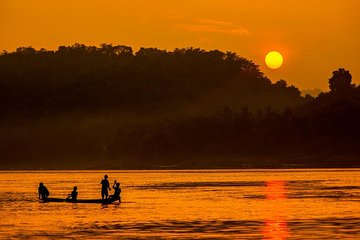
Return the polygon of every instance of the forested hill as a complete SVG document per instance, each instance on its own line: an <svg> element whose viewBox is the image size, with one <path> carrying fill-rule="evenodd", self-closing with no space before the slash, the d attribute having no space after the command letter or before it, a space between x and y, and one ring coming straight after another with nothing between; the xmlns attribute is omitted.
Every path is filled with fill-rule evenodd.
<svg viewBox="0 0 360 240"><path fill-rule="evenodd" d="M30 47L19 48L14 52L0 54L0 169L130 169L196 168L319 167L360 167L360 87L353 84L350 72L342 68L334 71L329 81L330 92L325 92L314 98L310 96L301 97L298 89L282 80L273 83L261 72L256 64L232 52L208 51L192 48L167 51L151 48L143 48L134 54L130 47L104 44L99 47L76 44L68 47L60 46L57 51L37 50Z"/></svg>
<svg viewBox="0 0 360 240"><path fill-rule="evenodd" d="M195 108L202 111L211 111L228 106L239 110L245 107L252 109L261 109L268 106L278 109L296 106L304 102L298 89L293 86L289 87L284 80L273 85L264 75L254 63L231 52L207 51L192 48L184 49L176 49L170 52L153 48L142 48L134 54L131 47L104 44L99 47L76 44L68 47L62 46L56 51L49 51L42 49L38 51L30 47L24 48L19 48L14 52L8 53L4 52L0 57L0 105L1 116L13 115L40 116L45 113L49 114L78 111L87 112L95 112L112 110L121 111L151 111L158 109L169 111L176 111L180 108Z"/></svg>

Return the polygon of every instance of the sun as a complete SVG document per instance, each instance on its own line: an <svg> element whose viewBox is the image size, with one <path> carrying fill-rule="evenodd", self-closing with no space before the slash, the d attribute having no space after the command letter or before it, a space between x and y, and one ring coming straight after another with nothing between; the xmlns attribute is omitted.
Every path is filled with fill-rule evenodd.
<svg viewBox="0 0 360 240"><path fill-rule="evenodd" d="M268 53L265 58L265 62L268 67L272 69L277 69L281 67L283 63L283 58L281 54L277 51L272 51Z"/></svg>

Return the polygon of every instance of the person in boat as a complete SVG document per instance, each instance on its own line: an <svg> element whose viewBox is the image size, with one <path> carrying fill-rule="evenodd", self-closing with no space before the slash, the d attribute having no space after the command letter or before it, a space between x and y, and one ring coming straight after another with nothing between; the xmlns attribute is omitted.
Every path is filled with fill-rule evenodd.
<svg viewBox="0 0 360 240"><path fill-rule="evenodd" d="M112 187L114 190L114 194L110 196L111 199L116 200L120 200L120 194L121 192L120 183L115 180L113 185Z"/></svg>
<svg viewBox="0 0 360 240"><path fill-rule="evenodd" d="M39 195L39 199L46 200L50 194L48 190L45 185L41 182L39 184L38 191Z"/></svg>
<svg viewBox="0 0 360 240"><path fill-rule="evenodd" d="M74 186L73 191L69 194L68 195L67 199L74 201L78 200L77 199L78 194L77 190L77 186Z"/></svg>
<svg viewBox="0 0 360 240"><path fill-rule="evenodd" d="M103 180L99 183L102 185L101 193L102 199L107 199L108 197L108 190L111 190L110 185L108 180L108 176L106 175L105 175Z"/></svg>

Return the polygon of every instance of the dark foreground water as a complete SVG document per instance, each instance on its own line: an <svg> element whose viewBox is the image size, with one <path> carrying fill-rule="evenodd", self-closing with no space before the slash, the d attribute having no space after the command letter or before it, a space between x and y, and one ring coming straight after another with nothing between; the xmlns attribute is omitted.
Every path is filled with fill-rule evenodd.
<svg viewBox="0 0 360 240"><path fill-rule="evenodd" d="M161 171L62 171L0 172L0 238L15 238L36 239L40 238L117 239L261 239L360 239L360 169L306 170L265 170ZM122 183L122 203L103 206L99 204L39 203L37 193L38 182L42 181L49 188L52 197L65 197L76 184L79 189L79 198L100 198L100 182L105 172L108 174L111 182L116 179Z"/></svg>

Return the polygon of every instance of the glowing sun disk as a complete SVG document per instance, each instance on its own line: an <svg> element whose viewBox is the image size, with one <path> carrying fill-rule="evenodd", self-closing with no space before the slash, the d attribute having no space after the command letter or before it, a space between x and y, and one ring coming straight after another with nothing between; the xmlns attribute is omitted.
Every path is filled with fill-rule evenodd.
<svg viewBox="0 0 360 240"><path fill-rule="evenodd" d="M265 58L265 62L268 67L272 69L277 69L281 67L283 63L283 58L281 54L279 52L275 51L272 51L268 53Z"/></svg>

